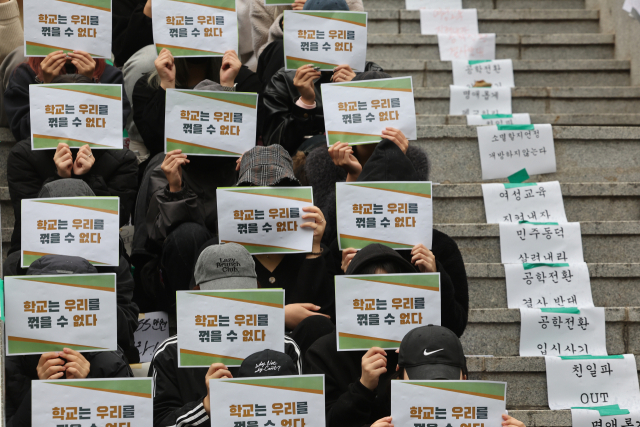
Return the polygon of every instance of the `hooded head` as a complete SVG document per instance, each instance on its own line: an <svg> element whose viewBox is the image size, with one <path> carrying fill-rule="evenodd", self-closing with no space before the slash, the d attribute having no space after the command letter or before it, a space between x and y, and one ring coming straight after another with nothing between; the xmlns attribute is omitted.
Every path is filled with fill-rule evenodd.
<svg viewBox="0 0 640 427"><path fill-rule="evenodd" d="M307 0L303 6L303 10L329 11L349 11L349 8L345 0Z"/></svg>
<svg viewBox="0 0 640 427"><path fill-rule="evenodd" d="M368 274L375 274L416 273L416 268L410 263L403 258L394 250L382 244L370 244L359 251L354 257L348 267L346 273L347 275Z"/></svg>
<svg viewBox="0 0 640 427"><path fill-rule="evenodd" d="M257 146L248 151L243 154L239 170L239 177L236 186L299 186L299 181L294 175L292 159L286 150L278 144L267 146Z"/></svg>
<svg viewBox="0 0 640 427"><path fill-rule="evenodd" d="M80 179L68 178L53 181L44 185L38 194L38 198L48 198L71 197L95 197L95 194L86 182Z"/></svg>
<svg viewBox="0 0 640 427"><path fill-rule="evenodd" d="M70 274L94 274L98 273L96 267L83 258L74 256L58 255L46 255L34 261L29 267L27 271L27 275L47 275Z"/></svg>
<svg viewBox="0 0 640 427"><path fill-rule="evenodd" d="M209 246L203 250L198 259L195 268L194 275L196 284L200 290L257 289L257 276L255 270L255 264L251 255L243 246L235 243L226 243L228 244L213 245Z"/></svg>

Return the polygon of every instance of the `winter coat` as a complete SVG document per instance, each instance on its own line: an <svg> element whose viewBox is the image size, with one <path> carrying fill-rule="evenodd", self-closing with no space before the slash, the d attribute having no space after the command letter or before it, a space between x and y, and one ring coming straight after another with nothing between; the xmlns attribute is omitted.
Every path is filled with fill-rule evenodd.
<svg viewBox="0 0 640 427"><path fill-rule="evenodd" d="M112 25L113 29L112 36L112 50L116 65L122 67L129 58L139 50L144 47L154 43L153 36L152 19L147 16L143 13L147 0L113 0L112 5Z"/></svg>

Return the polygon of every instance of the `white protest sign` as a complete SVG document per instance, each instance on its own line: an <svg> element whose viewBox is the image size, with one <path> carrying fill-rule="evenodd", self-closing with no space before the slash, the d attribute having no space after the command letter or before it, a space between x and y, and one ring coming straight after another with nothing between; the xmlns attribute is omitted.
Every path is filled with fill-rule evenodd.
<svg viewBox="0 0 640 427"><path fill-rule="evenodd" d="M492 223L530 221L544 221L567 222L560 185L558 181L551 182L510 184L506 183L482 184L482 189L487 223Z"/></svg>
<svg viewBox="0 0 640 427"><path fill-rule="evenodd" d="M625 0L623 4L623 10L629 13L631 13L634 8L638 11L640 11L640 0Z"/></svg>
<svg viewBox="0 0 640 427"><path fill-rule="evenodd" d="M421 34L425 35L448 34L478 34L478 21L476 9L420 9L420 22Z"/></svg>
<svg viewBox="0 0 640 427"><path fill-rule="evenodd" d="M112 27L111 0L70 1L60 0L23 0L24 56L43 57L55 51L63 51L67 53L77 50L84 51L95 57L111 58Z"/></svg>
<svg viewBox="0 0 640 427"><path fill-rule="evenodd" d="M605 325L605 313L603 307L593 307L583 308L572 307L570 308L521 308L520 356L541 356L586 355L590 354L597 355L607 355Z"/></svg>
<svg viewBox="0 0 640 427"><path fill-rule="evenodd" d="M302 208L313 206L313 192L311 187L227 187L229 188L217 188L218 224L220 243L237 243L242 245L252 254L285 253L292 253L311 252L313 244L313 229L300 226L313 220L303 220L302 216L306 214Z"/></svg>
<svg viewBox="0 0 640 427"><path fill-rule="evenodd" d="M153 423L153 401L152 396L153 382L152 378L111 378L107 379L87 379L35 380L31 381L32 417L32 426L46 426L66 423L70 420L84 420L86 426L93 425L119 426L136 427L151 427Z"/></svg>
<svg viewBox="0 0 640 427"><path fill-rule="evenodd" d="M165 312L150 312L148 313L140 313L138 323L138 327L134 333L134 338L135 344L138 349L141 363L151 362L153 355L159 344L170 337L168 314Z"/></svg>
<svg viewBox="0 0 640 427"><path fill-rule="evenodd" d="M529 113L522 113L520 114L506 114L484 115L467 115L467 125L478 125L483 126L494 125L531 124L531 121Z"/></svg>
<svg viewBox="0 0 640 427"><path fill-rule="evenodd" d="M483 81L492 85L492 87L515 87L512 59L501 59L499 60L477 60L473 61L457 60L452 61L453 81L455 86L462 86L473 87L476 82Z"/></svg>
<svg viewBox="0 0 640 427"><path fill-rule="evenodd" d="M431 182L345 182L336 184L337 226L339 247L341 251L347 248L360 249L372 243L379 243L395 249L411 249L417 244L421 243L431 249L433 226Z"/></svg>
<svg viewBox="0 0 640 427"><path fill-rule="evenodd" d="M26 268L34 261L45 255L59 255L78 256L84 258L92 264L102 266L119 266L119 197L71 197L69 198L55 198L23 199L21 203L21 253L22 267Z"/></svg>
<svg viewBox="0 0 640 427"><path fill-rule="evenodd" d="M559 307L593 307L589 272L587 264L582 262L575 263L537 264L532 263L516 264L504 264L506 281L508 308L536 308Z"/></svg>
<svg viewBox="0 0 640 427"><path fill-rule="evenodd" d="M364 71L366 60L367 36L367 12L333 11L329 12L317 11L296 11L284 10L283 39L286 70L296 70L303 65L312 64L322 70L332 70L339 65L345 64L350 66L354 71Z"/></svg>
<svg viewBox="0 0 640 427"><path fill-rule="evenodd" d="M415 108L411 76L385 79L327 84L321 84L322 99L326 132L328 147L340 141L351 145L380 142L382 138L382 131L387 127L391 127L401 130L408 140L417 140L417 134Z"/></svg>
<svg viewBox="0 0 640 427"><path fill-rule="evenodd" d="M500 243L502 263L563 263L584 262L581 236L580 223L576 222L558 224L554 222L528 222L526 223L500 223Z"/></svg>
<svg viewBox="0 0 640 427"><path fill-rule="evenodd" d="M640 411L637 407L631 410L620 408L619 405L606 405L603 407L595 407L587 409L579 409L571 408L572 420L572 426L579 427L585 427L602 426L600 427L635 426L640 425Z"/></svg>
<svg viewBox="0 0 640 427"><path fill-rule="evenodd" d="M397 380L391 382L391 414L394 426L414 426L417 422L427 423L432 422L427 420L442 420L438 424L458 427L475 425L499 426L502 422L502 415L506 413L506 399L507 383L503 382L455 380L443 381L425 381Z"/></svg>
<svg viewBox="0 0 640 427"><path fill-rule="evenodd" d="M223 363L227 366L239 366L246 357L256 352L268 349L284 352L284 290L280 289L204 291L177 291L177 318L179 367L207 367L216 362ZM220 264L229 263L229 260L220 260Z"/></svg>
<svg viewBox="0 0 640 427"><path fill-rule="evenodd" d="M335 276L336 325L337 345L338 351L353 350L367 350L374 346L386 349L398 349L403 337L411 330L417 327L430 324L441 325L440 284L440 273L424 273L422 274L391 274L344 276Z"/></svg>
<svg viewBox="0 0 640 427"><path fill-rule="evenodd" d="M164 48L168 49L174 57L184 57L223 56L225 51L230 50L238 51L238 25L235 0L192 0L188 1L178 0L152 0L153 39L158 53Z"/></svg>
<svg viewBox="0 0 640 427"><path fill-rule="evenodd" d="M55 351L61 351L66 347L82 352L112 350L117 350L117 335L116 274L89 274L75 275L65 274L49 276L24 276L8 277L4 278L6 305L6 355L39 354Z"/></svg>
<svg viewBox="0 0 640 427"><path fill-rule="evenodd" d="M33 150L50 149L56 149L59 143L65 143L72 147L80 147L87 144L93 149L110 149L123 147L123 137L122 85L98 84L63 84L41 85L31 84L29 89L31 132L31 146Z"/></svg>
<svg viewBox="0 0 640 427"><path fill-rule="evenodd" d="M463 86L456 86L450 85L450 115L508 114L512 114L511 101L511 88L506 87L494 88L470 88Z"/></svg>
<svg viewBox="0 0 640 427"><path fill-rule="evenodd" d="M508 177L524 168L529 175L551 173L557 172L552 125L548 124L538 124L534 125L508 125L482 126L477 128L480 155L482 170L482 180Z"/></svg>
<svg viewBox="0 0 640 427"><path fill-rule="evenodd" d="M618 404L620 408L636 408L640 399L640 390L635 358L634 354L607 356L545 356L549 408L553 410L569 409L576 407L613 405Z"/></svg>
<svg viewBox="0 0 640 427"><path fill-rule="evenodd" d="M428 9L462 9L462 0L405 0L405 9L409 10Z"/></svg>
<svg viewBox="0 0 640 427"><path fill-rule="evenodd" d="M211 406L211 419L216 420L216 425L222 426L243 425L258 425L255 417L261 417L260 425L300 427L325 427L324 375L302 375L294 376L255 377L236 379L223 379L209 382L210 397L216 404Z"/></svg>
<svg viewBox="0 0 640 427"><path fill-rule="evenodd" d="M495 59L496 33L489 33L487 34L438 34L438 41L440 60L444 61L461 60L488 60Z"/></svg>
<svg viewBox="0 0 640 427"><path fill-rule="evenodd" d="M191 155L238 157L255 146L256 140L257 108L258 95L254 93L243 93L185 90L179 89L167 89L166 94L165 127L165 153L180 148L183 153Z"/></svg>

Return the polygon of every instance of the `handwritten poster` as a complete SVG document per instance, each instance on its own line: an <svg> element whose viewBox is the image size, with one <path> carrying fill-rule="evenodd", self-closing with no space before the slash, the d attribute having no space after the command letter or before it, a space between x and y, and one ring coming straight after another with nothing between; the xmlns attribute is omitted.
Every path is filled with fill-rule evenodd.
<svg viewBox="0 0 640 427"><path fill-rule="evenodd" d="M138 349L141 363L151 362L154 353L157 348L162 342L170 337L168 313L164 312L151 312L147 313L140 313L139 317L138 326L134 334L134 339L135 345Z"/></svg>
<svg viewBox="0 0 640 427"><path fill-rule="evenodd" d="M452 61L453 81L455 86L463 86L472 87L479 82L491 83L491 87L515 87L514 79L513 64L511 59L501 59L499 60L473 60L469 61L459 60Z"/></svg>
<svg viewBox="0 0 640 427"><path fill-rule="evenodd" d="M483 115L467 115L467 125L478 125L482 126L497 125L528 124L531 124L531 119L529 113L521 113L517 114L505 114Z"/></svg>
<svg viewBox="0 0 640 427"><path fill-rule="evenodd" d="M637 407L630 409L624 409L617 405L603 405L606 407L585 407L582 409L571 408L572 426L601 426L605 427L624 426L634 426L640 424L640 411Z"/></svg>
<svg viewBox="0 0 640 427"><path fill-rule="evenodd" d="M580 223L529 222L517 224L513 223L500 223L500 239L501 257L503 263L563 263L584 262L580 227Z"/></svg>
<svg viewBox="0 0 640 427"><path fill-rule="evenodd" d="M487 223L518 223L522 221L542 221L567 222L560 184L557 180L539 183L499 184L482 184L483 196Z"/></svg>
<svg viewBox="0 0 640 427"><path fill-rule="evenodd" d="M495 59L496 33L489 33L487 34L438 34L438 41L440 60L444 61L463 60L486 60Z"/></svg>
<svg viewBox="0 0 640 427"><path fill-rule="evenodd" d="M450 86L450 115L466 115L503 114L511 114L511 88L506 87L486 88L470 88L462 86Z"/></svg>
<svg viewBox="0 0 640 427"><path fill-rule="evenodd" d="M478 21L476 9L420 9L420 22L421 34L426 35L449 34L478 34Z"/></svg>
<svg viewBox="0 0 640 427"><path fill-rule="evenodd" d="M405 9L409 10L428 9L462 9L462 0L405 0Z"/></svg>

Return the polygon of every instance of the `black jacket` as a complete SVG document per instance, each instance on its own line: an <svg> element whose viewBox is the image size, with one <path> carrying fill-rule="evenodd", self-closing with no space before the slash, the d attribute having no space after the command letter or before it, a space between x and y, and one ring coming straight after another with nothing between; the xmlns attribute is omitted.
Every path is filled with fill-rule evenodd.
<svg viewBox="0 0 640 427"><path fill-rule="evenodd" d="M20 249L20 239L21 199L36 198L41 189L46 183L59 179L53 159L55 150L31 150L31 139L26 139L13 146L7 160L7 177L11 201L14 209L15 225L12 237L10 253ZM128 222L134 206L137 192L137 176L138 170L137 159L134 153L126 148L121 150L91 150L95 158L95 162L89 173L81 176L73 176L86 182L97 196L118 196L120 200L120 225L124 226Z"/></svg>
<svg viewBox="0 0 640 427"><path fill-rule="evenodd" d="M321 84L330 82L331 73L323 72L321 78L314 83L316 107L310 110L302 108L296 105L296 101L301 97L293 82L297 70L286 71L283 67L272 78L264 90L263 96L262 118L258 121L265 124L262 130L264 145L281 144L289 153L293 157L304 140L304 136L320 135L325 132L321 93L320 88ZM364 71L382 71L381 67L372 62L367 62Z"/></svg>
<svg viewBox="0 0 640 427"><path fill-rule="evenodd" d="M10 128L16 140L20 141L31 137L30 120L29 85L37 83L36 78L36 74L26 62L17 67L10 78L9 83L4 94L4 103L6 114ZM100 83L107 84L117 84L124 85L123 75L120 70L107 64L106 67L100 79ZM123 129L131 110L130 103L123 88L122 93L122 107Z"/></svg>
<svg viewBox="0 0 640 427"><path fill-rule="evenodd" d="M32 403L31 388L32 380L39 380L36 369L40 358L39 354L26 356L7 356L5 360L6 388L6 427L31 427L31 413ZM82 353L90 364L90 370L87 379L108 378L120 378L133 376L131 369L125 360L122 351L118 351Z"/></svg>
<svg viewBox="0 0 640 427"><path fill-rule="evenodd" d="M148 0L112 0L112 53L113 51L116 66L122 67L129 58L139 50L144 47L154 43L153 38L152 19L143 14L144 6Z"/></svg>
<svg viewBox="0 0 640 427"><path fill-rule="evenodd" d="M177 335L171 337L158 346L154 354L149 370L149 376L154 379L153 400L153 427L177 426L186 427L191 426L210 427L211 423L203 405L203 400L207 394L205 379L208 368L178 368ZM301 359L298 345L290 338L285 336L285 353L291 357L300 374L302 371ZM236 377L239 368L229 368L231 374Z"/></svg>

